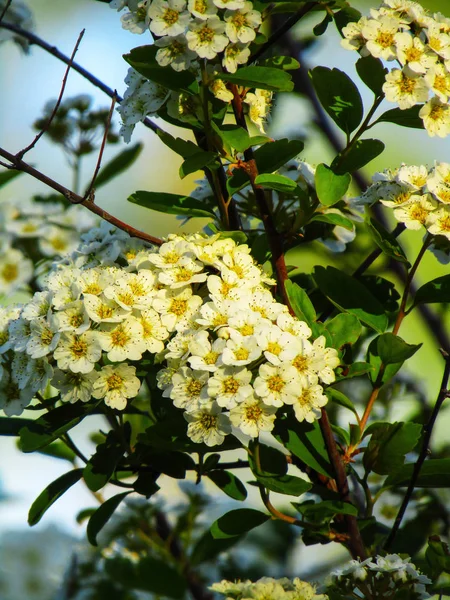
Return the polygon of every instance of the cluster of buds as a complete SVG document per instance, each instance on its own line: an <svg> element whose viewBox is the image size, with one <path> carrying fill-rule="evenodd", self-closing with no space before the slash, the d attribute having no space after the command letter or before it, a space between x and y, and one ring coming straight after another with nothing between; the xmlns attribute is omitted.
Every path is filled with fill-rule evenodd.
<svg viewBox="0 0 450 600"><path fill-rule="evenodd" d="M210 589L224 596L229 600L245 600L250 599L259 600L266 598L281 600L328 600L328 595L316 594L316 588L311 584L296 578L292 580L287 578L277 579L268 577L264 577L255 582L247 581L232 582L225 580L212 585Z"/></svg>
<svg viewBox="0 0 450 600"><path fill-rule="evenodd" d="M400 67L392 69L386 75L383 91L387 100L398 104L399 108L403 110L424 102L419 114L423 120L424 126L430 136L446 137L450 132L450 20L439 13L431 15L418 3L410 0L385 0L378 9L371 9L369 17L363 17L358 21L343 28L344 39L341 44L347 49L359 51L362 56L371 55L386 61L396 61Z"/></svg>

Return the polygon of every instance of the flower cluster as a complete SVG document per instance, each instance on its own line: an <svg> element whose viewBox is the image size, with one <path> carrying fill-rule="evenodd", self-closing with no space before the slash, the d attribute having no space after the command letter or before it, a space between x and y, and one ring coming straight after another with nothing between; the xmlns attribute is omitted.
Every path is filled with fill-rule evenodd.
<svg viewBox="0 0 450 600"><path fill-rule="evenodd" d="M344 568L331 574L332 583L334 587L341 591L355 593L357 598L362 593L364 598L369 591L372 597L383 598L391 598L394 591L403 589L413 593L418 600L431 597L426 590L426 585L432 583L429 578L421 574L411 561L410 557L403 558L397 554L390 554L383 557L378 555L373 559L369 558L362 562L358 560L353 560Z"/></svg>
<svg viewBox="0 0 450 600"><path fill-rule="evenodd" d="M48 265L50 261L74 250L78 246L80 233L87 231L99 221L83 208L76 206L67 207L61 202L46 202L30 200L19 204L7 201L0 202L0 297L9 295L26 288L37 274L33 265L45 259ZM43 273L45 269L41 263L39 271Z"/></svg>
<svg viewBox="0 0 450 600"><path fill-rule="evenodd" d="M4 310L0 318L0 354L3 358L3 374L0 384L0 405L7 414L20 414L37 392L43 393L49 384L60 391L62 401L69 402L103 399L108 406L121 410L138 394L141 383L135 368L146 352L162 367L157 374L158 386L177 408L182 409L188 424L188 434L193 441L211 446L221 444L233 425L251 437L273 429L276 410L285 405L292 406L297 420L311 422L320 417L320 408L328 402L322 385L334 382L339 359L336 350L325 347L325 338L321 336L312 341L309 327L289 314L286 307L274 299L269 286L274 283L254 261L247 245L238 245L229 237L193 235L185 237L173 235L157 250L105 224L82 236L82 243L69 260L64 261L48 276L45 288L22 307Z"/></svg>
<svg viewBox="0 0 450 600"><path fill-rule="evenodd" d="M429 135L433 136L446 137L450 132L450 20L438 12L432 16L419 4L410 0L385 0L377 10L372 9L369 17L363 17L357 22L344 27L342 45L347 49L359 51L363 57L370 55L388 61L397 61L400 67L392 69L386 75L383 90L387 100L396 103L402 110L410 108L417 104L424 103L419 114Z"/></svg>
<svg viewBox="0 0 450 600"><path fill-rule="evenodd" d="M125 79L127 86L122 103L117 109L121 117L122 126L119 133L127 144L130 140L135 125L147 117L158 116L160 110L166 111L170 118L199 125L204 119L199 98L185 93L172 91L145 78L132 68L130 68ZM255 88L253 91L248 90L245 95L244 101L249 119L264 133L265 122L269 115L272 101L272 92ZM218 71L213 67L206 70L207 83L210 91L218 99L229 104L233 99L233 94L222 79L217 78Z"/></svg>
<svg viewBox="0 0 450 600"><path fill-rule="evenodd" d="M327 600L329 596L321 594L316 594L316 590L314 586L297 578L291 580L287 578L277 579L267 577L263 577L255 582L247 581L232 582L224 580L219 583L213 584L210 589L225 596L228 600L232 599L237 600L245 600L249 599L260 600L267 598L275 600Z"/></svg>
<svg viewBox="0 0 450 600"><path fill-rule="evenodd" d="M397 169L375 174L373 178L373 183L357 201L364 203L371 203L379 201L386 206L393 209L394 217L409 229L418 230L424 226L429 233L437 237L436 241L442 240L440 246L449 247L450 237L450 163L436 163L433 168L429 169L425 166L411 166L403 165Z"/></svg>

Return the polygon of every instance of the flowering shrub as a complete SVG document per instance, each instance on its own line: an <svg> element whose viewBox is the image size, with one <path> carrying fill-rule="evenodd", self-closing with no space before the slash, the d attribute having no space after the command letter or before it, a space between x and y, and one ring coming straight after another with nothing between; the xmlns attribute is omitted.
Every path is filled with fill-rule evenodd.
<svg viewBox="0 0 450 600"><path fill-rule="evenodd" d="M450 300L450 276L420 272L426 282L418 288L415 278L428 247L445 265L450 255L450 165L438 160L430 165L387 167L367 182L361 169L383 154L384 142L365 136L378 122L414 128L443 137L448 134L450 21L407 0L387 0L365 18L345 0L325 0L295 3L224 0L113 0L126 30L147 35L148 44L132 49L124 58L129 67L123 98L73 60L82 38L81 34L70 59L28 30L19 5L0 0L0 31L40 46L68 65L59 98L46 104L32 144L14 153L0 147L0 186L22 171L53 188L53 197L1 204L0 293L23 292L20 305L9 304L0 309L0 435L16 436L23 453L44 452L70 463L70 469L44 489L29 509L29 525L36 525L59 497L82 480L99 504L80 513L90 544L102 548L70 566L63 592L67 598L160 598L209 600L211 591L236 599L347 600L351 598L414 600L445 592L450 572L448 529L449 448L431 446L432 430L449 392L450 342L443 316ZM140 122L181 158L180 179L203 170L204 177L189 195L153 190L134 190L128 202L184 219L205 218L203 231L160 239L109 214L96 199L97 190L136 161L141 145L127 147L102 167L105 145L118 142L113 123L116 103L121 122L120 136L128 143ZM300 44L290 29L303 18L316 20L312 32L319 39L333 22L343 37L343 45L360 53L356 66L359 79L375 96L367 108L357 85L343 70L314 66L307 74ZM295 90L303 94L314 112L314 121L331 142L335 156L329 163L308 164L309 139L273 139L269 113L278 111L277 97ZM420 369L407 370L413 356L425 362L427 354L411 328L407 340L399 335L411 313L420 313L444 364L434 403L421 389ZM314 568L316 584L299 579L294 549L315 545L314 560L322 562L321 544L339 543L353 559L327 581L328 568ZM71 189L31 166L26 157L44 135L63 150L74 175ZM63 99L66 78L72 68L112 98L110 109L93 110L87 95ZM198 485L214 485L229 502L246 502L242 509L214 504L214 518ZM91 423L93 452L82 451L70 434L80 422ZM163 494L169 481L192 479L177 507ZM81 161L98 150L88 185L82 186ZM410 230L426 234L416 253ZM165 129L171 124L190 134L179 138ZM379 508L385 493L400 506ZM399 106L378 113L385 99ZM260 500L246 500L250 488L258 490ZM398 225L390 232L391 208Z"/></svg>

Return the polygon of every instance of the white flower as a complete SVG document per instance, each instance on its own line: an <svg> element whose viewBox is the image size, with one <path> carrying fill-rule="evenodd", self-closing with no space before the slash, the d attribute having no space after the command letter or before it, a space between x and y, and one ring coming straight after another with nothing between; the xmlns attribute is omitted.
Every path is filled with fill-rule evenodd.
<svg viewBox="0 0 450 600"><path fill-rule="evenodd" d="M306 421L310 423L320 418L321 414L320 408L326 405L328 401L327 397L323 392L323 388L319 385L313 385L302 389L300 394L297 396L293 405L295 416L299 422Z"/></svg>
<svg viewBox="0 0 450 600"><path fill-rule="evenodd" d="M270 103L271 93L265 94L261 93L263 90L256 90L255 94L251 93L247 93L244 100L249 106L248 114L251 121L259 128L262 133L265 133L264 126L264 121L269 113L271 102Z"/></svg>
<svg viewBox="0 0 450 600"><path fill-rule="evenodd" d="M250 397L230 411L230 420L233 426L237 427L245 434L253 438L258 436L260 431L268 432L272 430L274 426L276 407L266 405L261 401L254 398Z"/></svg>
<svg viewBox="0 0 450 600"><path fill-rule="evenodd" d="M161 314L161 321L163 325L169 331L182 331L187 329L191 326L191 322L202 303L202 299L198 296L193 295L192 290L189 286L180 290L166 289L159 291L153 302L153 307L157 312Z"/></svg>
<svg viewBox="0 0 450 600"><path fill-rule="evenodd" d="M123 321L129 313L129 311L125 310L115 302L104 297L102 293L101 297L90 294L85 294L83 300L86 311L89 317L96 323L114 323Z"/></svg>
<svg viewBox="0 0 450 600"><path fill-rule="evenodd" d="M242 366L250 364L261 356L261 350L254 336L243 336L235 332L231 331L229 340L227 340L222 356L222 360L225 365L236 366Z"/></svg>
<svg viewBox="0 0 450 600"><path fill-rule="evenodd" d="M136 369L132 366L123 363L118 365L109 365L105 366L97 373L98 377L94 381L93 386L92 397L99 399L104 398L105 404L110 407L119 410L125 409L127 404L127 399L137 396L141 385L140 381L136 376Z"/></svg>
<svg viewBox="0 0 450 600"><path fill-rule="evenodd" d="M363 17L357 22L351 22L342 28L342 34L344 37L340 42L342 47L348 50L361 50L361 55L366 57L369 53L364 47L366 41L362 33L362 29L368 21L367 17Z"/></svg>
<svg viewBox="0 0 450 600"><path fill-rule="evenodd" d="M249 45L241 42L236 42L238 43L230 44L225 48L224 55L222 62L223 67L230 73L235 73L237 70L239 65L246 64L250 56L250 52Z"/></svg>
<svg viewBox="0 0 450 600"><path fill-rule="evenodd" d="M5 222L5 227L6 231L12 234L16 237L23 238L31 238L38 237L45 234L46 229L44 219L37 217L29 217L25 219L20 219L20 218Z"/></svg>
<svg viewBox="0 0 450 600"><path fill-rule="evenodd" d="M79 242L79 238L78 233L72 230L60 228L55 226L47 227L44 235L40 236L38 242L40 252L45 256L52 257L58 255L62 256L76 249Z"/></svg>
<svg viewBox="0 0 450 600"><path fill-rule="evenodd" d="M298 393L300 382L298 374L296 370L292 365L288 364L277 366L266 364L259 366L259 374L254 383L253 387L257 395L260 396L265 404L279 407L285 404L293 404Z"/></svg>
<svg viewBox="0 0 450 600"><path fill-rule="evenodd" d="M67 309L59 311L55 316L58 324L59 331L69 331L80 334L86 331L90 326L90 321L89 316L86 311L83 303L80 299Z"/></svg>
<svg viewBox="0 0 450 600"><path fill-rule="evenodd" d="M70 370L76 373L87 373L93 370L95 365L100 359L102 352L97 332L88 331L80 334L66 332L62 333L58 346L54 351L53 355L58 365L61 370Z"/></svg>
<svg viewBox="0 0 450 600"><path fill-rule="evenodd" d="M207 392L207 385L209 374L203 371L194 371L187 367L182 367L173 375L172 382L173 386L170 392L170 398L174 401L174 405L189 412L196 410L202 405L210 402Z"/></svg>
<svg viewBox="0 0 450 600"><path fill-rule="evenodd" d="M427 102L429 93L427 85L422 77L416 76L410 76L406 72L399 69L394 69L386 75L386 81L383 85L383 90L387 100L398 104L400 109L404 110L422 102Z"/></svg>
<svg viewBox="0 0 450 600"><path fill-rule="evenodd" d="M441 64L439 63L428 69L424 77L425 82L431 91L438 97L441 102L446 103L448 102L450 95L450 75L446 68Z"/></svg>
<svg viewBox="0 0 450 600"><path fill-rule="evenodd" d="M211 79L209 83L209 88L215 97L223 102L230 103L233 99L233 92L229 89L228 89L226 84L221 78ZM225 51L225 52L230 47L229 45Z"/></svg>
<svg viewBox="0 0 450 600"><path fill-rule="evenodd" d="M423 166L412 166L402 165L398 171L396 178L400 185L405 185L409 186L414 190L420 191L427 183L428 179L428 171L427 167Z"/></svg>
<svg viewBox="0 0 450 600"><path fill-rule="evenodd" d="M149 309L143 311L136 315L143 329L143 340L148 351L155 354L163 351L164 347L163 341L168 338L169 334L166 328L162 326L159 314L153 309Z"/></svg>
<svg viewBox="0 0 450 600"><path fill-rule="evenodd" d="M438 24L436 24L428 27L425 31L427 37L428 45L437 55L445 60L450 60L450 36L446 33L442 33Z"/></svg>
<svg viewBox="0 0 450 600"><path fill-rule="evenodd" d="M395 35L399 28L398 20L387 16L384 16L379 19L371 19L365 22L362 28L362 35L366 40L366 48L374 57L386 60L393 60L396 58Z"/></svg>
<svg viewBox="0 0 450 600"><path fill-rule="evenodd" d="M158 36L176 36L184 33L187 26L190 20L190 15L186 8L186 2L183 0L153 0L147 13L151 17L150 31Z"/></svg>
<svg viewBox="0 0 450 600"><path fill-rule="evenodd" d="M180 332L176 334L168 343L166 347L166 352L165 357L171 359L180 359L184 361L186 360L189 354L189 346L196 332L196 331L191 329L187 329Z"/></svg>
<svg viewBox="0 0 450 600"><path fill-rule="evenodd" d="M268 326L273 325L271 321L262 317L261 315L256 312L249 310L243 310L240 303L230 303L230 315L228 319L228 327L223 327L218 331L218 335L222 337L229 338L232 331L241 335L242 336L247 336L254 335L256 326L262 327L264 325Z"/></svg>
<svg viewBox="0 0 450 600"><path fill-rule="evenodd" d="M215 5L219 8L223 9L236 10L241 9L244 5L246 0L213 0Z"/></svg>
<svg viewBox="0 0 450 600"><path fill-rule="evenodd" d="M40 358L55 350L61 334L59 333L57 324L54 314L48 318L42 317L37 318L31 321L30 330L30 336L26 348L26 352L33 358Z"/></svg>
<svg viewBox="0 0 450 600"><path fill-rule="evenodd" d="M207 331L199 331L189 343L189 348L191 355L188 360L191 367L195 370L213 372L222 365L221 355L226 343L224 339L218 339L211 343Z"/></svg>
<svg viewBox="0 0 450 600"><path fill-rule="evenodd" d="M53 293L50 291L41 291L34 294L32 298L23 308L21 315L23 318L30 321L38 317L46 317L49 313L52 303Z"/></svg>
<svg viewBox="0 0 450 600"><path fill-rule="evenodd" d="M24 287L32 278L33 274L33 264L31 260L27 258L21 251L11 248L7 248L0 252L0 294L8 295L19 289Z"/></svg>
<svg viewBox="0 0 450 600"><path fill-rule="evenodd" d="M167 36L160 38L155 41L155 44L159 49L156 54L156 59L159 65L164 67L169 65L176 71L180 71L188 69L195 58L196 54L188 48L184 33L174 37Z"/></svg>
<svg viewBox="0 0 450 600"><path fill-rule="evenodd" d="M143 338L143 328L139 320L132 316L118 324L102 324L101 329L96 332L98 341L101 347L107 354L109 360L113 362L120 362L127 359L134 360L140 360L146 348Z"/></svg>
<svg viewBox="0 0 450 600"><path fill-rule="evenodd" d="M234 10L227 10L225 13L226 28L225 30L231 42L235 43L237 42L248 43L254 40L256 36L256 30L262 22L261 13L253 9L253 3L247 0L240 9Z"/></svg>
<svg viewBox="0 0 450 600"><path fill-rule="evenodd" d="M201 20L205 20L217 14L217 7L212 0L188 0L188 9L193 16Z"/></svg>
<svg viewBox="0 0 450 600"><path fill-rule="evenodd" d="M450 206L445 205L440 208L430 213L428 222L426 225L429 232L434 235L442 235L450 240Z"/></svg>
<svg viewBox="0 0 450 600"><path fill-rule="evenodd" d="M391 181L390 183L371 186L374 188L373 193L375 198L379 200L384 205L390 208L395 208L404 204L411 200L421 198L412 187L404 184L400 185Z"/></svg>
<svg viewBox="0 0 450 600"><path fill-rule="evenodd" d="M231 432L231 428L228 417L221 413L220 407L213 402L210 407L206 406L190 413L184 413L184 417L189 423L187 431L187 435L196 443L204 443L210 447L222 444L226 435Z"/></svg>
<svg viewBox="0 0 450 600"><path fill-rule="evenodd" d="M181 288L187 285L206 281L207 273L201 272L204 266L193 261L188 261L185 265L162 271L158 275L159 282L173 289Z"/></svg>
<svg viewBox="0 0 450 600"><path fill-rule="evenodd" d="M305 321L301 321L287 313L283 312L277 318L277 324L280 329L293 335L294 336L307 339L312 335L311 330Z"/></svg>
<svg viewBox="0 0 450 600"><path fill-rule="evenodd" d="M149 255L149 261L160 269L171 269L175 267L182 267L187 263L192 261L195 257L191 244L183 240L172 240L161 245L158 252Z"/></svg>
<svg viewBox="0 0 450 600"><path fill-rule="evenodd" d="M29 363L32 359L24 352L15 352L14 355L11 366L11 371L12 381L17 384L20 390L24 389L28 382L30 375L29 371L27 369ZM0 379L1 382L1 376Z"/></svg>
<svg viewBox="0 0 450 600"><path fill-rule="evenodd" d="M46 357L34 360L30 359L27 365L27 374L28 380L26 388L35 393L38 391L44 391L47 385L53 377L53 368L49 363Z"/></svg>
<svg viewBox="0 0 450 600"><path fill-rule="evenodd" d="M262 317L271 321L276 321L280 314L287 312L287 307L275 301L271 293L266 288L261 288L256 291L253 291L248 308L257 313Z"/></svg>
<svg viewBox="0 0 450 600"><path fill-rule="evenodd" d="M213 375L208 381L208 394L211 399L215 400L219 406L230 409L247 399L253 396L253 390L250 384L252 377L252 372L244 368L226 366L218 368Z"/></svg>
<svg viewBox="0 0 450 600"><path fill-rule="evenodd" d="M25 407L29 405L34 396L34 391L28 388L24 389L19 389L18 385L9 377L8 373L5 372L0 383L0 409L2 409L7 416L16 416L21 415Z"/></svg>
<svg viewBox="0 0 450 600"><path fill-rule="evenodd" d="M401 64L406 67L414 74L425 74L429 68L433 66L436 62L436 57L426 46L419 37L413 35L409 32L400 32L395 35L395 42L397 50L397 57Z"/></svg>
<svg viewBox="0 0 450 600"><path fill-rule="evenodd" d="M426 194L420 197L414 196L414 199L393 210L394 217L400 222L404 223L408 229L417 230L421 228L428 221L430 213L436 209L438 203L434 200L430 194Z"/></svg>
<svg viewBox="0 0 450 600"><path fill-rule="evenodd" d="M267 325L263 324L257 326L255 333L256 340L265 357L271 364L278 365L283 362L292 360L296 355L296 339L292 334L282 331L279 327L272 325Z"/></svg>
<svg viewBox="0 0 450 600"><path fill-rule="evenodd" d="M148 7L148 0L143 0L137 4L136 10L128 12L121 16L122 28L136 34L142 34L147 30L149 22ZM120 10L125 6L123 5L117 10Z"/></svg>
<svg viewBox="0 0 450 600"><path fill-rule="evenodd" d="M228 310L229 306L228 303L219 300L215 300L212 302L207 302L200 307L199 312L199 317L195 320L199 325L216 330L221 327L227 325L229 317L228 316Z"/></svg>
<svg viewBox="0 0 450 600"><path fill-rule="evenodd" d="M111 270L96 268L90 268L80 272L76 280L82 294L85 295L91 295L98 296L103 293L105 289L114 283L115 275Z"/></svg>
<svg viewBox="0 0 450 600"><path fill-rule="evenodd" d="M444 103L436 96L426 103L421 109L418 116L423 119L424 125L427 132L430 137L434 137L437 136L443 138L450 134L450 104Z"/></svg>
<svg viewBox="0 0 450 600"><path fill-rule="evenodd" d="M117 280L115 285L110 286L105 289L104 294L107 298L114 301L125 310L137 309L144 310L150 307L155 293L155 274L149 270L143 269L136 273L123 273L121 277Z"/></svg>
<svg viewBox="0 0 450 600"><path fill-rule="evenodd" d="M10 343L10 347L16 352L24 352L26 348L29 338L31 331L30 322L21 316L20 318L10 321L8 330L9 334L8 338ZM0 332L0 346L2 346L1 339L2 335Z"/></svg>
<svg viewBox="0 0 450 600"><path fill-rule="evenodd" d="M93 384L98 376L98 372L94 370L88 373L82 373L64 372L56 368L52 382L52 386L59 390L61 395L61 400L64 402L74 403L79 400L83 402L87 402L92 398Z"/></svg>
<svg viewBox="0 0 450 600"><path fill-rule="evenodd" d="M213 59L218 53L223 51L229 42L228 37L224 35L225 29L225 25L216 15L206 20L196 19L189 24L189 28L186 34L189 48L196 53L200 58Z"/></svg>

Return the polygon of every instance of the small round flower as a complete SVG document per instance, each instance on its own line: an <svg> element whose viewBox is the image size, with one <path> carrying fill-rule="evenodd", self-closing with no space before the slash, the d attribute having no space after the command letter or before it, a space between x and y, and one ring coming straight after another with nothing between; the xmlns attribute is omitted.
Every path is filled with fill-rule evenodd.
<svg viewBox="0 0 450 600"><path fill-rule="evenodd" d="M255 93L247 93L245 97L244 102L249 105L248 115L251 121L259 128L262 133L265 133L264 126L264 122L267 117L268 116L271 104L270 100L271 96L269 98L266 94L260 93L263 91L257 89Z"/></svg>
<svg viewBox="0 0 450 600"><path fill-rule="evenodd" d="M189 28L186 34L186 38L188 42L188 47L193 51L201 58L205 58L210 60L216 57L217 53L222 52L229 43L228 37L224 35L225 29L225 25L216 15L206 20L196 19L189 24Z"/></svg>
<svg viewBox="0 0 450 600"><path fill-rule="evenodd" d="M136 273L123 273L121 277L117 280L115 285L111 285L104 290L104 295L109 299L114 301L125 310L130 310L135 309L144 310L150 307L156 292L155 287L156 279L154 273L149 270L143 269Z"/></svg>
<svg viewBox="0 0 450 600"><path fill-rule="evenodd" d="M221 79L215 79L210 80L209 84L209 88L212 93L215 97L223 102L229 103L233 100L234 96L230 89L228 89L226 83Z"/></svg>
<svg viewBox="0 0 450 600"><path fill-rule="evenodd" d="M188 0L188 9L193 16L199 19L205 20L217 14L217 7L212 0Z"/></svg>
<svg viewBox="0 0 450 600"><path fill-rule="evenodd" d="M218 339L211 343L207 331L199 331L194 337L189 344L189 348L191 355L188 361L192 369L200 371L207 371L212 373L223 364L221 356L226 343L226 341L222 339Z"/></svg>
<svg viewBox="0 0 450 600"><path fill-rule="evenodd" d="M21 317L29 321L30 321L38 317L45 317L48 315L52 305L53 293L54 292L44 291L34 293L32 298L23 308L21 313Z"/></svg>
<svg viewBox="0 0 450 600"><path fill-rule="evenodd" d="M425 74L429 68L433 66L436 62L436 57L423 42L419 37L413 35L409 32L400 32L395 35L395 43L397 50L397 57L401 64L406 67L413 74Z"/></svg>
<svg viewBox="0 0 450 600"><path fill-rule="evenodd" d="M232 10L237 10L243 7L245 3L246 0L213 0L214 3L218 8Z"/></svg>
<svg viewBox="0 0 450 600"><path fill-rule="evenodd" d="M157 253L153 253L149 255L149 261L160 269L170 269L183 266L188 262L189 262L196 258L191 245L184 240L171 240L161 245Z"/></svg>
<svg viewBox="0 0 450 600"><path fill-rule="evenodd" d="M210 404L210 399L207 393L207 385L209 374L204 371L194 371L187 367L182 367L173 375L172 382L173 386L170 393L170 397L177 408L181 408L189 412L195 411L200 408L202 404Z"/></svg>
<svg viewBox="0 0 450 600"><path fill-rule="evenodd" d="M159 65L164 67L169 65L176 71L181 71L189 69L193 60L195 59L196 54L188 48L184 33L174 37L166 36L155 40L155 44L159 49L156 54L156 59Z"/></svg>
<svg viewBox="0 0 450 600"><path fill-rule="evenodd" d="M211 399L215 400L218 406L230 409L234 407L238 404L253 396L253 390L250 384L252 377L252 372L242 367L233 367L227 366L218 368L213 375L208 381L208 394Z"/></svg>
<svg viewBox="0 0 450 600"><path fill-rule="evenodd" d="M103 367L97 374L98 375L93 384L92 397L99 399L104 399L106 405L118 410L122 410L126 407L128 399L137 396L141 385L140 381L136 376L136 368L127 364L123 363L118 365L108 365Z"/></svg>
<svg viewBox="0 0 450 600"><path fill-rule="evenodd" d="M241 42L230 44L225 48L224 55L222 62L223 67L230 73L235 73L237 70L239 65L246 64L250 56L250 52L249 45Z"/></svg>
<svg viewBox="0 0 450 600"><path fill-rule="evenodd" d="M385 16L378 19L371 19L366 21L363 26L361 32L366 41L366 48L372 56L386 60L394 60L396 56L395 34L398 32L399 24L397 19Z"/></svg>
<svg viewBox="0 0 450 600"><path fill-rule="evenodd" d="M140 360L146 348L143 338L143 328L139 320L132 316L118 324L102 324L100 330L96 332L98 341L101 347L107 354L109 360L115 362L119 362L127 360Z"/></svg>
<svg viewBox="0 0 450 600"><path fill-rule="evenodd" d="M241 336L240 334L230 331L230 340L227 340L222 356L222 360L225 365L236 366L242 366L250 364L261 356L261 350L254 336Z"/></svg>
<svg viewBox="0 0 450 600"><path fill-rule="evenodd" d="M93 370L95 365L100 359L102 351L96 332L87 331L81 334L66 332L62 333L57 348L53 351L53 356L57 362L58 366L61 370L69 370L75 373L87 373Z"/></svg>
<svg viewBox="0 0 450 600"><path fill-rule="evenodd" d="M64 310L59 311L55 316L58 324L59 331L70 331L76 334L80 334L86 331L90 328L90 320L85 308L84 303L80 300Z"/></svg>
<svg viewBox="0 0 450 600"><path fill-rule="evenodd" d="M276 407L272 406L268 406L260 400L250 397L230 411L230 420L232 425L238 428L245 434L253 438L258 437L260 431L269 432L273 429L276 416Z"/></svg>
<svg viewBox="0 0 450 600"><path fill-rule="evenodd" d="M137 318L142 326L143 334L142 336L147 350L152 353L155 354L163 351L164 347L163 341L169 337L169 334L166 328L162 326L161 320L159 314L153 309L148 309L137 314Z"/></svg>
<svg viewBox="0 0 450 600"><path fill-rule="evenodd" d="M293 404L294 411L296 419L300 422L305 421L311 423L320 418L321 414L320 408L326 405L328 401L327 397L323 392L323 388L319 385L312 385L309 387L303 388Z"/></svg>
<svg viewBox="0 0 450 600"><path fill-rule="evenodd" d="M121 16L121 21L123 29L130 31L131 33L140 34L144 33L148 28L149 22L148 7L148 0L143 0L136 5L136 10L127 12ZM117 10L121 10L122 6Z"/></svg>
<svg viewBox="0 0 450 600"><path fill-rule="evenodd" d="M8 416L17 416L21 414L26 406L28 406L34 397L34 392L31 388L20 389L18 385L11 379L7 372L3 374L0 384L0 409Z"/></svg>
<svg viewBox="0 0 450 600"><path fill-rule="evenodd" d="M429 232L434 235L441 235L445 237L450 240L450 206L444 205L431 213L429 216L428 222L426 225Z"/></svg>
<svg viewBox="0 0 450 600"><path fill-rule="evenodd" d="M122 321L129 315L129 311L125 310L114 301L107 299L102 293L99 297L91 294L85 294L83 300L86 311L91 320L97 323L117 323Z"/></svg>
<svg viewBox="0 0 450 600"><path fill-rule="evenodd" d="M441 64L439 63L428 69L424 76L424 80L429 88L439 99L443 103L447 103L450 97L450 74L446 68Z"/></svg>
<svg viewBox="0 0 450 600"><path fill-rule="evenodd" d="M298 374L295 368L289 364L277 366L266 364L262 364L259 368L259 374L253 385L256 394L262 399L265 404L277 407L280 407L284 404L293 404L300 388L300 382Z"/></svg>
<svg viewBox="0 0 450 600"><path fill-rule="evenodd" d="M78 401L87 402L91 399L93 390L93 384L98 376L98 372L94 370L88 373L75 373L70 371L66 372L56 369L54 375L51 385L60 391L61 400L64 402L74 403Z"/></svg>
<svg viewBox="0 0 450 600"><path fill-rule="evenodd" d="M216 403L211 403L211 406L205 406L195 411L188 413L184 413L184 417L188 422L187 436L196 443L203 443L210 447L222 444L226 435L231 432L231 426L228 418L225 414L221 413L221 409Z"/></svg>
<svg viewBox="0 0 450 600"><path fill-rule="evenodd" d="M400 185L406 185L410 187L414 190L419 192L427 184L428 180L428 171L427 167L423 166L412 166L402 165L398 171L396 178Z"/></svg>
<svg viewBox="0 0 450 600"><path fill-rule="evenodd" d="M296 339L292 334L282 331L279 327L272 325L267 326L263 324L257 326L255 333L255 338L265 357L271 364L278 365L283 362L293 360L296 354Z"/></svg>
<svg viewBox="0 0 450 600"><path fill-rule="evenodd" d="M411 76L403 70L398 69L394 69L386 75L386 81L383 85L383 90L387 100L398 104L400 109L403 110L410 108L419 103L427 102L429 93L428 87L423 78L418 76Z"/></svg>
<svg viewBox="0 0 450 600"><path fill-rule="evenodd" d="M153 302L153 307L161 316L161 321L163 325L169 331L182 331L190 328L192 321L202 303L202 299L198 296L193 295L192 289L189 287L172 290L167 288L158 292Z"/></svg>
<svg viewBox="0 0 450 600"><path fill-rule="evenodd" d="M47 228L44 235L39 237L38 243L40 252L45 256L49 257L60 256L67 254L75 250L79 242L79 236L77 232L67 229L63 229L59 227L52 226Z"/></svg>
<svg viewBox="0 0 450 600"><path fill-rule="evenodd" d="M177 36L184 33L187 26L190 20L190 15L186 8L186 2L183 0L153 0L148 10L148 14L151 19L150 27L150 31L158 36Z"/></svg>
<svg viewBox="0 0 450 600"><path fill-rule="evenodd" d="M231 42L235 43L240 42L244 44L248 43L254 40L256 36L256 30L262 22L261 13L253 9L253 3L247 0L242 7L236 10L226 10L225 15L226 27L225 31Z"/></svg>
<svg viewBox="0 0 450 600"><path fill-rule="evenodd" d="M158 276L159 282L172 289L182 288L188 285L203 282L207 279L207 273L201 272L204 266L193 261L189 261L185 265L176 267L172 269L166 269L160 272Z"/></svg>
<svg viewBox="0 0 450 600"><path fill-rule="evenodd" d="M54 351L59 341L60 335L57 323L54 315L48 318L40 317L31 321L30 330L30 336L26 348L27 353L33 358L40 358Z"/></svg>
<svg viewBox="0 0 450 600"><path fill-rule="evenodd" d="M408 202L397 208L393 211L394 217L400 222L404 223L407 228L413 230L418 230L427 223L430 213L436 209L438 204L432 197L431 194L426 194L420 197L414 196L414 200Z"/></svg>
<svg viewBox="0 0 450 600"><path fill-rule="evenodd" d="M427 102L426 102L419 112L419 117L423 119L424 125L427 132L430 137L433 137L437 136L443 138L450 134L450 105L442 102L436 95Z"/></svg>
<svg viewBox="0 0 450 600"><path fill-rule="evenodd" d="M33 273L33 263L19 250L11 248L7 248L0 252L0 294L8 295L19 289L24 287L31 280Z"/></svg>

